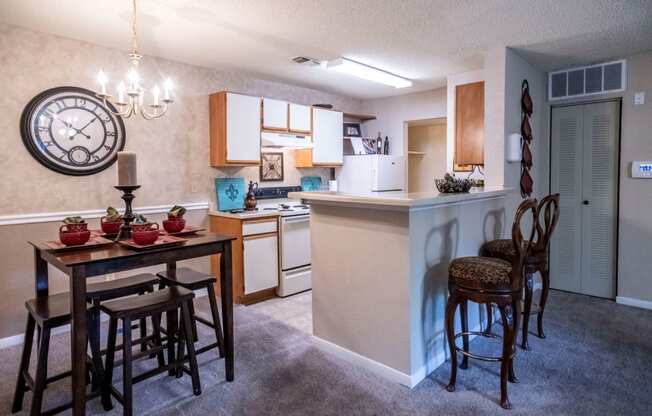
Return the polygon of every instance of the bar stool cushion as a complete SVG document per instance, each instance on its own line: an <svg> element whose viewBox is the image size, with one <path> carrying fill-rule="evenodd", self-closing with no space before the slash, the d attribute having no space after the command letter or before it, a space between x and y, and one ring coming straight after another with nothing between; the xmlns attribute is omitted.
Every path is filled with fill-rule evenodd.
<svg viewBox="0 0 652 416"><path fill-rule="evenodd" d="M176 269L174 277L168 271L164 271L157 273L160 279L167 285L171 286L178 285L194 290L201 287L205 287L207 284L216 282L216 278L214 276L196 271L189 268L184 267Z"/></svg>
<svg viewBox="0 0 652 416"><path fill-rule="evenodd" d="M483 245L481 251L483 255L488 257L497 258L509 261L517 254L514 248L513 243L511 239L498 239L487 242Z"/></svg>
<svg viewBox="0 0 652 416"><path fill-rule="evenodd" d="M47 296L40 298L35 298L28 300L25 304L29 312L34 318L38 322L42 325L47 323L47 326L54 327L67 324L71 319L69 294L66 292Z"/></svg>
<svg viewBox="0 0 652 416"><path fill-rule="evenodd" d="M194 293L182 287L170 287L164 289L142 295L124 298L105 302L101 304L100 309L109 315L119 318L124 316L145 315L152 309L159 309L168 304L178 304L194 297Z"/></svg>
<svg viewBox="0 0 652 416"><path fill-rule="evenodd" d="M504 260L493 258L476 256L474 257L465 257L454 259L449 266L449 279L456 285L467 288L474 289L497 290L509 290L510 286L510 282L511 264Z"/></svg>

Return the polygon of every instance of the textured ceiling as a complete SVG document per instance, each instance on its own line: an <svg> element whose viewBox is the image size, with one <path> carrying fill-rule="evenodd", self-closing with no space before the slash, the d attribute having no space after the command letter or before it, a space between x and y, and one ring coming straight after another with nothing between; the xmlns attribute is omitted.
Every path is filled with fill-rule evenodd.
<svg viewBox="0 0 652 416"><path fill-rule="evenodd" d="M482 52L489 46L511 46L532 63L546 70L625 56L632 53L652 49L652 0L305 0L139 0L141 52L183 62L214 68L241 69L268 79L285 81L362 98L372 98L425 90L444 85L446 75L482 67ZM31 29L127 50L130 46L130 0L1 0L0 5L0 21ZM300 55L329 60L342 55L414 79L414 87L399 90L317 68L290 63L291 58Z"/></svg>

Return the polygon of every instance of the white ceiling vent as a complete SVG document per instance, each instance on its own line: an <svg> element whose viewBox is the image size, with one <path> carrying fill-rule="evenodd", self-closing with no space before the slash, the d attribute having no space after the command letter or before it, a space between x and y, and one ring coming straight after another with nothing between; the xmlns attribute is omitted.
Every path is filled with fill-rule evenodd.
<svg viewBox="0 0 652 416"><path fill-rule="evenodd" d="M626 59L594 65L552 72L548 74L548 84L549 100L552 101L561 99L574 98L612 92L624 91L626 86Z"/></svg>

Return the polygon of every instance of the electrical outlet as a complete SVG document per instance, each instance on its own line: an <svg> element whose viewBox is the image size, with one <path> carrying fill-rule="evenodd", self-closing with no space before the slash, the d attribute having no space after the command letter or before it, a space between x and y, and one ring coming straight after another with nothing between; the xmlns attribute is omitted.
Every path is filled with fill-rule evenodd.
<svg viewBox="0 0 652 416"><path fill-rule="evenodd" d="M634 97L634 105L641 105L645 104L645 92L641 92L635 92Z"/></svg>

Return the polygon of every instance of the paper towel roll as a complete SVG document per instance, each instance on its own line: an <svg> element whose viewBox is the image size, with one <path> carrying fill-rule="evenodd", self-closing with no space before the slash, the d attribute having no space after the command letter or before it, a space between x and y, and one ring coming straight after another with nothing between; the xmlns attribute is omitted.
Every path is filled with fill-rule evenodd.
<svg viewBox="0 0 652 416"><path fill-rule="evenodd" d="M522 136L517 133L511 133L507 138L507 144L506 149L507 147L506 160L509 162L520 162L522 158L522 147L521 142Z"/></svg>

